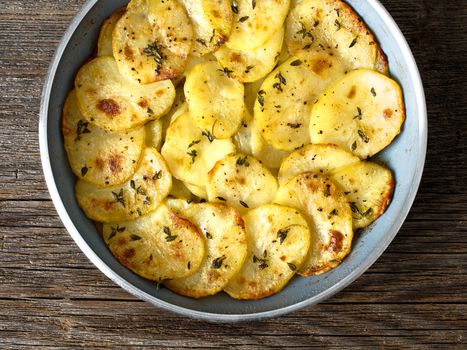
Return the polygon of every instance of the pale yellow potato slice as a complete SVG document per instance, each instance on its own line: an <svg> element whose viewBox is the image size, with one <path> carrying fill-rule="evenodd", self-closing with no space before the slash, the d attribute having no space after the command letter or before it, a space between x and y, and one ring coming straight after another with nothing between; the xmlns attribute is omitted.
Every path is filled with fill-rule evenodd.
<svg viewBox="0 0 467 350"><path fill-rule="evenodd" d="M195 272L200 266L205 255L205 247L203 238L198 228L189 221L175 214L162 204L155 211L148 215L130 222L121 222L117 224L104 224L103 229L103 237L113 255L125 266L142 277L159 282L163 282L175 278L186 277Z"/></svg>
<svg viewBox="0 0 467 350"><path fill-rule="evenodd" d="M142 84L147 84L168 79L175 79L183 73L193 42L193 31L192 24L183 6L176 0L131 0L127 7L127 11L118 22L113 32L113 54L117 62L121 74Z"/></svg>
<svg viewBox="0 0 467 350"><path fill-rule="evenodd" d="M136 170L144 147L145 137L145 131L142 127L129 131L112 133L104 130L86 121L80 112L74 89L68 96L63 109L62 126L62 131L64 138L64 143L70 165L76 176L101 187L115 185L125 182Z"/></svg>
<svg viewBox="0 0 467 350"><path fill-rule="evenodd" d="M209 131L214 137L223 139L228 138L235 134L240 127L244 108L244 88L242 84L230 77L228 71L226 71L216 62L205 62L197 65L191 69L187 76L184 88L185 95L189 108L192 119L199 128Z"/></svg>
<svg viewBox="0 0 467 350"><path fill-rule="evenodd" d="M206 256L199 270L193 275L186 277L165 282L166 287L178 294L195 298L200 298L215 294L223 290L229 281L243 266L247 253L247 242L243 219L237 211L227 205L219 203L204 203L192 205L181 215L197 225L204 234L206 239Z"/></svg>
<svg viewBox="0 0 467 350"><path fill-rule="evenodd" d="M127 8L121 8L113 13L108 19L106 19L100 30L97 46L97 56L113 56L112 39L113 31L117 23L125 12Z"/></svg>
<svg viewBox="0 0 467 350"><path fill-rule="evenodd" d="M160 154L154 148L146 148L143 154L142 159L136 172L128 181L122 184L104 188L99 187L83 180L79 180L76 186L76 197L79 204L85 213L87 217L98 222L109 223L132 220L151 212L166 198L170 191L172 184L172 177L164 160Z"/></svg>
<svg viewBox="0 0 467 350"><path fill-rule="evenodd" d="M251 155L253 154L252 147L252 129L253 119L248 110L249 109L245 109L241 127L237 132L232 138L232 140L236 148L237 152L244 154Z"/></svg>
<svg viewBox="0 0 467 350"><path fill-rule="evenodd" d="M207 186L199 186L188 183L184 183L187 189L195 196L201 199L203 199L207 200L208 198L206 187Z"/></svg>
<svg viewBox="0 0 467 350"><path fill-rule="evenodd" d="M325 174L325 175L332 174L337 170L341 169L353 164L360 163L360 159L351 153L331 144L310 144L292 153L283 161L279 170L278 179L280 184L284 185L294 177L302 173L309 172Z"/></svg>
<svg viewBox="0 0 467 350"><path fill-rule="evenodd" d="M219 159L221 159L226 155L235 151L235 147L230 139L219 140L214 138L211 133L196 127L187 111L173 121L167 130L165 142L161 153L168 163L170 170L174 177L186 183L202 187L206 186L208 178L208 173L213 167Z"/></svg>
<svg viewBox="0 0 467 350"><path fill-rule="evenodd" d="M339 185L344 191L352 211L354 229L364 228L368 226L381 216L387 209L391 201L394 189L394 179L391 171L377 164L370 162L359 162L334 172L331 176L335 183Z"/></svg>
<svg viewBox="0 0 467 350"><path fill-rule="evenodd" d="M225 67L230 71L230 75L242 83L249 83L257 81L266 76L274 69L281 52L284 35L284 29L282 26L274 35L262 45L254 49L242 51L244 50L231 49L225 45L214 53L220 64Z"/></svg>
<svg viewBox="0 0 467 350"><path fill-rule="evenodd" d="M360 68L377 69L383 73L387 72L387 61L384 54L370 31L356 13L346 4L339 0L303 0L295 5L291 10L286 21L286 34L285 39L290 53L298 57L304 52L318 51L332 53L349 70Z"/></svg>
<svg viewBox="0 0 467 350"><path fill-rule="evenodd" d="M363 159L369 158L389 145L400 132L405 118L405 108L401 88L395 81L375 71L362 69L351 72L324 91L312 111L309 130L312 143L330 143L335 144L349 151Z"/></svg>
<svg viewBox="0 0 467 350"><path fill-rule="evenodd" d="M194 41L191 54L195 56L203 56L215 51L226 42L230 33L232 28L234 15L231 9L231 1L227 0L179 0L185 7L193 25L194 33Z"/></svg>
<svg viewBox="0 0 467 350"><path fill-rule="evenodd" d="M269 40L282 26L289 10L290 0L263 0L259 1L245 0L233 0L232 9L236 12L233 28L230 37L226 44L229 48L239 50L251 50L259 47Z"/></svg>
<svg viewBox="0 0 467 350"><path fill-rule="evenodd" d="M232 297L238 299L259 299L272 295L281 291L302 265L310 247L310 232L306 221L296 209L278 205L270 204L249 211L244 217L248 243L248 254L245 262L240 272L233 277L224 290Z"/></svg>
<svg viewBox="0 0 467 350"><path fill-rule="evenodd" d="M314 101L324 88L333 82L312 72L303 60L292 57L271 73L265 80L258 94L254 109L254 121L266 142L279 150L291 151L310 143L309 122Z"/></svg>
<svg viewBox="0 0 467 350"><path fill-rule="evenodd" d="M252 150L253 156L259 160L267 167L272 171L277 172L283 161L291 152L287 151L280 150L271 145L266 142L258 128L253 122L251 128Z"/></svg>
<svg viewBox="0 0 467 350"><path fill-rule="evenodd" d="M172 181L172 186L171 190L169 194L169 197L191 201L193 198L191 191L187 188L183 182L177 179L173 178Z"/></svg>
<svg viewBox="0 0 467 350"><path fill-rule="evenodd" d="M256 208L262 205L272 202L276 194L278 186L277 181L267 168L255 158L247 155L237 153L228 155L218 161L209 173L207 188L208 199L211 201L224 202L239 210L244 210L250 208Z"/></svg>
<svg viewBox="0 0 467 350"><path fill-rule="evenodd" d="M150 122L145 125L146 135L146 145L150 147L152 147L160 151L161 149L162 144L163 140L163 133L164 123L162 119L158 119L160 120L155 120Z"/></svg>
<svg viewBox="0 0 467 350"><path fill-rule="evenodd" d="M258 92L261 88L262 85L265 79L261 79L257 81L252 83L245 83L244 85L245 97L245 104L248 111L252 116L254 113L254 105L256 101Z"/></svg>
<svg viewBox="0 0 467 350"><path fill-rule="evenodd" d="M327 177L313 173L304 173L295 177L279 189L275 202L298 209L304 214L310 226L311 238L311 246L308 254L298 273L303 276L318 275L338 266L350 251L353 237L352 220L352 213L343 191L339 188Z"/></svg>
<svg viewBox="0 0 467 350"><path fill-rule="evenodd" d="M121 75L114 58L106 56L96 58L82 66L77 75L75 81L76 93L80 109L86 120L104 129L112 131L124 131L141 125L150 120L158 119L169 111L175 98L175 88L170 80L163 81L147 85L141 85L128 80Z"/></svg>

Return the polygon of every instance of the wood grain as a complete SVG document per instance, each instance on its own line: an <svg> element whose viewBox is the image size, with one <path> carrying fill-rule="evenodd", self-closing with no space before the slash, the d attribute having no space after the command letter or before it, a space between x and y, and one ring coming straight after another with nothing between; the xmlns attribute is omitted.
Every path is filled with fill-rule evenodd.
<svg viewBox="0 0 467 350"><path fill-rule="evenodd" d="M159 348L227 348L240 349L267 348L288 349L317 347L333 349L364 348L425 349L430 348L465 349L467 345L467 109L466 87L467 39L464 28L467 21L467 2L455 0L384 0L384 4L396 20L407 38L419 65L426 90L430 128L426 169L418 197L404 226L390 247L371 269L345 290L322 304L280 318L254 323L219 325L195 321L162 311L136 299L115 285L94 267L78 249L63 227L51 203L41 171L37 132L40 95L44 77L56 46L71 19L85 0L38 1L0 0L0 172L0 349L21 349L41 347L53 349L95 348L100 349Z"/></svg>

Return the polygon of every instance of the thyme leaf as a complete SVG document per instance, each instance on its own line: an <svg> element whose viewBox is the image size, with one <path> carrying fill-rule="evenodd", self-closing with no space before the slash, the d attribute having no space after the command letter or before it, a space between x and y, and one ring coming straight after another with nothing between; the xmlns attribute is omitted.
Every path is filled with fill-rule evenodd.
<svg viewBox="0 0 467 350"><path fill-rule="evenodd" d="M226 258L226 256L224 255L222 256L217 258L213 260L211 267L211 268L216 269L217 269L221 268L223 263Z"/></svg>

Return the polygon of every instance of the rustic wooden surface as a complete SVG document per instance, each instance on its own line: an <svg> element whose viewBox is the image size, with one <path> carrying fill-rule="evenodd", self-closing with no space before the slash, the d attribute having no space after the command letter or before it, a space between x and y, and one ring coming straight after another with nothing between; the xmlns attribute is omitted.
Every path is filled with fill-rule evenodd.
<svg viewBox="0 0 467 350"><path fill-rule="evenodd" d="M37 128L41 88L48 65L59 39L84 0L0 0L0 349L18 349L35 347L56 348L226 348L249 349L258 347L283 348L306 348L310 347L344 349L355 347L386 348L430 348L467 349L467 97L467 38L464 27L467 22L467 2L463 0L387 0L383 1L406 35L418 62L426 89L430 128L426 169L419 194L407 221L391 246L371 269L345 290L322 304L281 318L255 323L228 325L218 325L195 321L162 311L136 299L112 283L85 258L64 229L51 203L41 171Z"/></svg>

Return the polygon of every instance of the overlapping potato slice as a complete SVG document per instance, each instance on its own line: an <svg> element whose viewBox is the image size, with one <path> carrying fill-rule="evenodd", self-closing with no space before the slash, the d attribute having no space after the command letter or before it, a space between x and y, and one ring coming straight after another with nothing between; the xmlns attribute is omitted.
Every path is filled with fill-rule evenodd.
<svg viewBox="0 0 467 350"><path fill-rule="evenodd" d="M207 200L208 198L206 187L207 186L201 186L195 185L188 183L184 183L187 189L195 196L201 199Z"/></svg>
<svg viewBox="0 0 467 350"><path fill-rule="evenodd" d="M198 228L189 221L175 214L164 205L160 205L156 210L148 215L130 222L123 222L116 224L104 224L103 229L103 236L106 243L113 254L122 264L137 274L145 278L159 282L165 281L169 279L185 277L195 272L200 266L205 255L205 247L203 238Z"/></svg>
<svg viewBox="0 0 467 350"><path fill-rule="evenodd" d="M295 176L307 172L319 173L330 177L344 192L353 213L353 229L365 228L383 214L389 205L393 193L394 181L391 171L377 164L368 161L363 162L356 156L334 145L317 144L319 145L308 145L301 149L294 152L284 160L279 171L279 182L282 186Z"/></svg>
<svg viewBox="0 0 467 350"><path fill-rule="evenodd" d="M310 144L292 153L285 159L281 165L278 176L279 183L282 185L286 184L292 178L302 173L309 172L318 173L327 175L332 174L337 170L341 169L360 162L360 159L352 154L332 144Z"/></svg>
<svg viewBox="0 0 467 350"><path fill-rule="evenodd" d="M183 73L193 42L193 30L191 22L183 6L176 0L131 0L127 7L127 11L118 22L113 32L113 53L116 60L121 74L140 83L145 84L168 79L174 79Z"/></svg>
<svg viewBox="0 0 467 350"><path fill-rule="evenodd" d="M187 76L184 88L186 99L188 103L191 117L197 126L204 130L209 131L215 138L229 138L240 128L244 107L244 88L242 84L229 76L229 72L224 70L217 62L205 62L197 65L191 69Z"/></svg>
<svg viewBox="0 0 467 350"><path fill-rule="evenodd" d="M282 26L274 35L262 45L254 49L244 51L232 49L224 45L219 50L214 53L220 64L225 67L230 71L230 75L242 83L248 83L256 81L264 77L274 69L281 52L284 35L284 29Z"/></svg>
<svg viewBox="0 0 467 350"><path fill-rule="evenodd" d="M227 0L179 0L185 7L193 25L195 39L192 48L191 54L195 56L203 56L216 50L227 41L232 28L234 15L231 9L231 1Z"/></svg>
<svg viewBox="0 0 467 350"><path fill-rule="evenodd" d="M235 151L235 147L230 139L219 140L214 138L210 132L198 128L193 122L190 116L189 112L185 112L173 121L167 130L165 143L162 149L162 154L169 166L170 170L174 177L186 183L202 187L206 186L209 171L216 163L220 159L226 155Z"/></svg>
<svg viewBox="0 0 467 350"><path fill-rule="evenodd" d="M63 109L62 126L65 147L70 165L75 175L98 186L110 186L125 182L135 171L144 147L145 137L145 131L143 127L126 132L111 133L91 124L85 120L79 110L74 89L68 96Z"/></svg>
<svg viewBox="0 0 467 350"><path fill-rule="evenodd" d="M113 223L135 219L148 213L154 210L169 193L172 185L172 177L164 160L160 154L153 148L146 148L143 154L142 159L136 172L128 181L120 185L104 188L99 187L83 180L79 180L76 186L76 199L88 218L96 221L106 223Z"/></svg>
<svg viewBox="0 0 467 350"><path fill-rule="evenodd" d="M286 22L286 42L290 53L300 58L302 52L321 51L331 53L337 57L348 70L360 68L377 69L381 72L387 72L387 61L384 54L370 31L356 13L346 4L339 0L303 0L295 5L288 15Z"/></svg>
<svg viewBox="0 0 467 350"><path fill-rule="evenodd" d="M232 278L224 290L232 297L238 299L260 299L275 294L282 290L287 283L301 266L310 248L310 234L307 222L296 209L278 205L270 204L249 211L244 217L248 243L248 253L245 263L239 273Z"/></svg>
<svg viewBox="0 0 467 350"><path fill-rule="evenodd" d="M100 30L97 46L97 56L113 56L112 39L113 31L117 23L124 14L126 10L125 8L121 8L113 13L109 18L105 21Z"/></svg>
<svg viewBox="0 0 467 350"><path fill-rule="evenodd" d="M309 127L309 121L312 107L315 99L326 85L331 82L314 73L308 68L307 63L299 59L292 57L271 73L265 80L258 94L254 109L254 120L266 142L279 150L291 151L310 142Z"/></svg>
<svg viewBox="0 0 467 350"><path fill-rule="evenodd" d="M385 212L389 205L393 194L394 186L394 179L391 171L377 164L370 162L360 162L338 170L331 175L333 180L344 190L352 211L354 229L363 228L368 226L381 216Z"/></svg>
<svg viewBox="0 0 467 350"><path fill-rule="evenodd" d="M173 178L172 181L172 187L169 196L179 199L188 200L186 201L191 201L193 196L192 195L191 191L187 188L183 182L177 179Z"/></svg>
<svg viewBox="0 0 467 350"><path fill-rule="evenodd" d="M327 177L313 173L304 173L295 177L279 189L275 202L284 205L290 206L301 211L307 219L310 227L311 237L311 246L308 254L298 273L304 276L317 275L325 272L339 265L340 263L350 251L353 237L352 222L352 213L343 192Z"/></svg>
<svg viewBox="0 0 467 350"><path fill-rule="evenodd" d="M251 135L252 143L252 151L253 155L265 165L268 169L276 171L280 166L282 162L291 152L289 151L280 150L267 143L256 125L252 123Z"/></svg>
<svg viewBox="0 0 467 350"><path fill-rule="evenodd" d="M389 145L400 132L405 118L405 108L401 88L395 81L375 71L362 69L351 72L324 91L313 108L310 123L310 135L312 143L330 143L335 144L349 151L363 159L369 158Z"/></svg>
<svg viewBox="0 0 467 350"><path fill-rule="evenodd" d="M229 48L239 50L251 50L259 47L269 40L282 26L289 10L290 0L263 0L259 1L245 0L234 0L232 3L232 9L236 15L234 19L233 29L229 39L226 44Z"/></svg>
<svg viewBox="0 0 467 350"><path fill-rule="evenodd" d="M255 158L247 155L238 153L228 155L218 161L209 173L207 188L208 197L210 201L225 202L235 208L241 210L245 210L245 208L256 208L262 205L272 202L276 194L278 186L277 181L267 168Z"/></svg>
<svg viewBox="0 0 467 350"><path fill-rule="evenodd" d="M146 145L150 147L156 148L159 152L160 150L162 145L163 139L163 130L164 124L163 122L160 118L159 120L155 120L150 122L145 125L146 135Z"/></svg>
<svg viewBox="0 0 467 350"><path fill-rule="evenodd" d="M237 152L248 155L252 155L252 129L253 119L246 107L244 110L244 115L242 120L242 124L240 128L237 132L232 138L232 140L236 148Z"/></svg>
<svg viewBox="0 0 467 350"><path fill-rule="evenodd" d="M203 203L192 205L181 215L189 220L199 227L204 234L206 239L206 256L199 270L193 275L179 279L170 280L165 283L166 287L175 292L182 295L197 298L204 297L215 294L223 290L229 281L242 267L247 254L247 242L243 219L237 211L227 205L219 203Z"/></svg>
<svg viewBox="0 0 467 350"><path fill-rule="evenodd" d="M120 74L114 58L106 56L96 58L82 66L77 75L75 82L76 92L80 109L86 120L106 130L115 131L121 131L136 127L150 120L158 119L170 110L175 97L175 88L170 80L163 81L147 85L141 85L128 80Z"/></svg>

